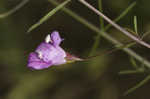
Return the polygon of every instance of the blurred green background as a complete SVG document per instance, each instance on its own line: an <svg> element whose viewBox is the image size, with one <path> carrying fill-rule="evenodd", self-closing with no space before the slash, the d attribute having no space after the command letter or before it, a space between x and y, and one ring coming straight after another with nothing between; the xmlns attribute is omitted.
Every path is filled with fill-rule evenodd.
<svg viewBox="0 0 150 99"><path fill-rule="evenodd" d="M23 7L13 14L7 17L0 19L0 86L0 99L149 99L150 95L150 86L149 82L145 84L132 93L126 96L123 96L123 93L143 79L148 75L144 73L138 74L122 75L118 74L120 71L128 69L133 69L130 60L130 56L122 51L118 51L111 54L101 56L85 62L77 62L69 64L58 66L54 66L44 70L37 71L33 71L27 68L27 64L28 54L36 48L39 43L43 41L46 35L50 33L54 30L58 30L60 34L65 40L61 46L67 51L77 56L84 57L88 56L94 43L94 40L97 34L67 14L62 11L58 12L54 15L47 21L31 32L27 34L27 30L41 18L51 10L55 8L55 5L51 4L48 0L29 0L29 2ZM141 36L145 32L150 30L150 0L135 0L137 3L134 8L131 9L126 16L125 16L118 22L121 26L129 28L133 30L133 16L137 15L138 31ZM103 11L109 18L114 19L131 4L134 0L102 0ZM76 0L75 0L67 5L67 7L98 27L100 27L99 17L93 12L83 5ZM6 12L22 1L20 0L0 0L0 13ZM98 48L96 50L93 54L99 53L108 50L112 49L114 45L112 44L102 37L101 37ZM139 45L136 45L131 48L149 61L150 59L149 49ZM131 41L115 29L111 27L108 31L108 33L117 39L123 42ZM86 0L95 7L98 8L98 0ZM148 36L145 39L148 43L150 38ZM54 0L60 3L64 0ZM137 62L137 66L142 63ZM109 23L105 22L105 26Z"/></svg>

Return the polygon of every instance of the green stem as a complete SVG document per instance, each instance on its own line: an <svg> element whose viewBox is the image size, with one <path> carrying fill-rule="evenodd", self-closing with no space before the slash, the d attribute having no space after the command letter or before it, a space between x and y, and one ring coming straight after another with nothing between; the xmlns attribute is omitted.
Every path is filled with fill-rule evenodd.
<svg viewBox="0 0 150 99"><path fill-rule="evenodd" d="M100 37L101 37L98 33L95 39L94 43L91 49L91 51L89 55L90 56L92 56L94 52L95 52L98 47L100 41ZM102 17L99 17L100 23L100 29L103 30L104 30L104 21ZM103 12L102 5L102 0L98 0L98 6L100 11Z"/></svg>

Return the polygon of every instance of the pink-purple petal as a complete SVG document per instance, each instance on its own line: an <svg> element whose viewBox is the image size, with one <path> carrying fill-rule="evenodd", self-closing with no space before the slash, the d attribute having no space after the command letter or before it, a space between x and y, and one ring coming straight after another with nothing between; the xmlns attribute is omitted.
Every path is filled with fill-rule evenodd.
<svg viewBox="0 0 150 99"><path fill-rule="evenodd" d="M54 46L48 43L41 43L36 50L37 54L38 52L42 54L42 59L46 62L48 62L52 60L55 55L57 55L57 51Z"/></svg>
<svg viewBox="0 0 150 99"><path fill-rule="evenodd" d="M65 64L66 63L66 59L63 58L65 57L61 57L58 56L54 57L53 62L52 60L53 65L58 65Z"/></svg>
<svg viewBox="0 0 150 99"><path fill-rule="evenodd" d="M54 46L59 46L62 40L60 36L58 31L53 31L51 35L51 39Z"/></svg>
<svg viewBox="0 0 150 99"><path fill-rule="evenodd" d="M32 53L31 52L29 56L28 67L32 69L38 69L36 70L47 68L51 66L52 65L50 61L49 63L42 61L44 60L40 60L37 55L37 53L33 52Z"/></svg>
<svg viewBox="0 0 150 99"><path fill-rule="evenodd" d="M48 43L41 43L36 50L37 54L38 52L42 54L42 56L41 56L43 60L43 61L47 62L55 60L53 59L58 56L58 57L62 57L62 58L66 57L66 53L65 52L61 47L57 46L56 47Z"/></svg>

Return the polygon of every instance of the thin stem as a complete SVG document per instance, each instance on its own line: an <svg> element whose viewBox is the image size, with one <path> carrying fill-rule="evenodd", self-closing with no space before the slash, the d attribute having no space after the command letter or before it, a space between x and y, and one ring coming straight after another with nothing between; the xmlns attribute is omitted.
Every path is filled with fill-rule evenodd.
<svg viewBox="0 0 150 99"><path fill-rule="evenodd" d="M90 60L99 56L104 55L110 54L119 50L121 50L125 48L129 48L137 43L134 42L132 42L126 45L119 46L116 48L111 48L111 50L109 50L96 54L98 55L90 56L82 60L83 61L85 61Z"/></svg>
<svg viewBox="0 0 150 99"><path fill-rule="evenodd" d="M115 47L118 47L124 45L118 41L114 38L106 33L107 32L102 31L91 23L90 23L86 20L75 13L69 9L65 7L61 9L63 10L63 11L78 21L90 29L99 34L112 43L118 46ZM136 59L141 62L146 66L149 68L150 68L150 62L145 59L141 56L130 49L128 48L123 48L122 50L126 52L128 54L132 56ZM56 1L52 0L47 0L50 2L55 5L59 5L58 4Z"/></svg>
<svg viewBox="0 0 150 99"><path fill-rule="evenodd" d="M131 56L130 57L131 67L132 65L134 69L135 67L136 71L139 67L138 67L136 62L134 58ZM137 19L135 15L134 18L134 22L133 20L134 26L134 30L137 36L138 34L137 23Z"/></svg>
<svg viewBox="0 0 150 99"><path fill-rule="evenodd" d="M131 39L144 46L148 48L150 48L150 45L145 42L141 40L135 36L131 34L127 31L121 27L117 24L115 23L102 13L95 8L87 2L84 0L79 0L79 1L93 11L98 15L104 18L108 23L112 24L112 26L113 26L117 29L119 30L127 36L131 38Z"/></svg>
<svg viewBox="0 0 150 99"><path fill-rule="evenodd" d="M98 47L100 40L101 35L99 34L97 34L97 37L96 35L94 43L91 49L91 51L89 55L89 56L93 55L93 54ZM104 25L104 21L102 17L99 17L100 25L100 29L103 30L105 29ZM103 9L102 4L102 0L98 0L98 6L100 11L103 12L103 10L102 7Z"/></svg>
<svg viewBox="0 0 150 99"><path fill-rule="evenodd" d="M98 0L98 5L99 11L103 12L102 1L103 0ZM103 31L104 29L104 21L102 17L99 18L100 22L100 27Z"/></svg>
<svg viewBox="0 0 150 99"><path fill-rule="evenodd" d="M18 5L7 12L0 14L0 18L4 18L16 12L17 11L26 4L29 0L23 0L22 2L18 4Z"/></svg>
<svg viewBox="0 0 150 99"><path fill-rule="evenodd" d="M121 75L128 74L132 74L143 73L145 71L133 70L126 70L124 71L120 71L119 74Z"/></svg>

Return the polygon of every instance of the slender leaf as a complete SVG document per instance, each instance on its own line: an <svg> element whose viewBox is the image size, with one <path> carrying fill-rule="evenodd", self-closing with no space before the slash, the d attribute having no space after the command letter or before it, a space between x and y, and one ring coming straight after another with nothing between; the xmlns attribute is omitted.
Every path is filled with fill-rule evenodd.
<svg viewBox="0 0 150 99"><path fill-rule="evenodd" d="M125 11L124 11L115 19L112 21L117 22L118 21L126 15L136 4L136 2L134 2L126 8ZM110 24L105 27L105 31L109 29L112 25Z"/></svg>
<svg viewBox="0 0 150 99"><path fill-rule="evenodd" d="M139 37L138 33L137 33L132 30L128 28L126 28L124 29L137 37Z"/></svg>
<svg viewBox="0 0 150 99"><path fill-rule="evenodd" d="M138 69L137 63L136 62L134 58L130 56L130 61L132 66L136 69Z"/></svg>
<svg viewBox="0 0 150 99"><path fill-rule="evenodd" d="M141 38L142 39L150 34L150 31L147 31L146 34L145 32Z"/></svg>
<svg viewBox="0 0 150 99"><path fill-rule="evenodd" d="M125 71L121 71L118 73L122 75L123 74L132 74L143 73L142 71L138 70L123 70Z"/></svg>
<svg viewBox="0 0 150 99"><path fill-rule="evenodd" d="M137 24L137 18L138 17L134 16L134 30L137 35L138 35Z"/></svg>
<svg viewBox="0 0 150 99"><path fill-rule="evenodd" d="M23 1L16 6L7 12L0 14L0 18L5 18L10 15L14 13L24 6L29 0L21 0Z"/></svg>
<svg viewBox="0 0 150 99"><path fill-rule="evenodd" d="M124 95L126 95L132 92L133 92L138 88L142 86L150 80L150 75L147 76L147 77L136 85L125 92Z"/></svg>
<svg viewBox="0 0 150 99"><path fill-rule="evenodd" d="M69 1L70 1L72 0L67 0L65 1L59 5L47 14L43 17L36 23L29 28L27 32L29 32L36 28L40 25L47 20L52 16L58 11L64 7L65 5L69 3Z"/></svg>

